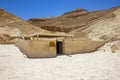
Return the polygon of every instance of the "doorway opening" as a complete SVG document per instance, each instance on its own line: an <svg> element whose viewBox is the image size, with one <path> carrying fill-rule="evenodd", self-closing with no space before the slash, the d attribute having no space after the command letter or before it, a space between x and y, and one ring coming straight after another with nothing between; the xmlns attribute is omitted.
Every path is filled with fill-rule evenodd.
<svg viewBox="0 0 120 80"><path fill-rule="evenodd" d="M56 47L57 51L56 49L58 55L61 54L63 54L63 43L58 41L57 40Z"/></svg>

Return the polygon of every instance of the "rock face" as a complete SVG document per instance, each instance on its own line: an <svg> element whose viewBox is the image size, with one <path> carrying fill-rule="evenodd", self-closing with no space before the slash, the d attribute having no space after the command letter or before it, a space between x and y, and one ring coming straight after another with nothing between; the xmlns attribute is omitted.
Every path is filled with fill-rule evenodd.
<svg viewBox="0 0 120 80"><path fill-rule="evenodd" d="M88 11L84 9L78 9L80 8L76 9L72 11L64 13L63 16L67 18L75 18L79 16L87 15L89 12Z"/></svg>
<svg viewBox="0 0 120 80"><path fill-rule="evenodd" d="M41 28L36 27L33 25L18 17L17 17L14 15L2 9L0 9L0 34L3 34L16 35L18 36L24 34L28 34L36 32L41 32L46 30L42 30Z"/></svg>
<svg viewBox="0 0 120 80"><path fill-rule="evenodd" d="M104 47L106 46L106 47L110 47L113 53L114 51L112 50L116 49L120 49L120 7L115 7L117 8L112 8L110 13L105 15L105 16L99 18L99 20L95 21L91 24L89 24L86 26L83 27L87 27L83 30L80 29L80 28L71 32L72 33L76 35L76 36L80 36L81 32L83 33L87 33L89 38L91 38L97 40L104 40L106 43ZM114 17L109 17L107 16L111 16L110 15ZM107 48L103 48L105 49Z"/></svg>
<svg viewBox="0 0 120 80"><path fill-rule="evenodd" d="M33 33L40 32L38 33L43 32L49 32L47 31L46 31L29 23L26 21L18 17L17 17L14 15L2 9L0 9L0 41L4 42L2 41L8 41L10 38L10 36L18 36L27 35ZM7 37L6 39L6 35L8 35Z"/></svg>
<svg viewBox="0 0 120 80"><path fill-rule="evenodd" d="M86 36L93 39L102 40L106 42L106 45L111 46L115 45L116 48L116 45L118 50L118 48L120 49L119 45L120 43L120 6L116 7L115 7L108 9L104 10L100 10L89 12L86 10L82 9L78 9L68 12L65 13L61 16L50 18L43 19L39 18L35 19L36 18L28 20L28 22L32 23L34 25L42 28L43 29L55 32L62 32L62 31L67 33L71 33L75 35L77 37L86 37ZM38 21L35 21L36 20Z"/></svg>
<svg viewBox="0 0 120 80"><path fill-rule="evenodd" d="M43 29L55 32L66 32L67 33L74 29L75 29L84 25L86 24L84 23L82 23L78 25L78 23L76 24L77 19L75 22L74 20L78 17L87 15L89 12L87 10L81 9L78 9L68 12L65 13L61 16L49 18L33 18L28 20L28 22L33 24L34 25L42 28ZM73 22L74 21L74 23L70 23Z"/></svg>
<svg viewBox="0 0 120 80"><path fill-rule="evenodd" d="M109 9L105 10L101 10L95 11L90 12L84 9L76 9L72 11L64 13L63 15L57 17L47 18L33 18L28 20L28 22L33 24L34 25L42 28L43 29L55 32L65 32L67 33L72 31L76 29L82 28L82 29L86 28L85 26L92 24L94 22L99 20L100 19L106 19L115 17L116 16L112 14L110 14L118 8L120 7L116 7Z"/></svg>

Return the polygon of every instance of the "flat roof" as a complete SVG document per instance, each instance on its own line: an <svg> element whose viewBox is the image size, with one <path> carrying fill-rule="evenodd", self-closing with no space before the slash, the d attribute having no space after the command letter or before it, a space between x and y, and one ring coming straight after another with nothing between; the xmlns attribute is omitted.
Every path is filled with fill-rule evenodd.
<svg viewBox="0 0 120 80"><path fill-rule="evenodd" d="M32 34L28 36L25 37L27 37L38 36L36 35L43 37L73 37L75 35L69 34L57 34L53 33L53 34L51 33L47 34L48 33L44 34L39 33L41 34Z"/></svg>
<svg viewBox="0 0 120 80"><path fill-rule="evenodd" d="M28 35L23 35L25 34L18 36L10 36L13 37L32 37L36 36L43 37L73 37L75 35L71 34L61 33L35 33Z"/></svg>

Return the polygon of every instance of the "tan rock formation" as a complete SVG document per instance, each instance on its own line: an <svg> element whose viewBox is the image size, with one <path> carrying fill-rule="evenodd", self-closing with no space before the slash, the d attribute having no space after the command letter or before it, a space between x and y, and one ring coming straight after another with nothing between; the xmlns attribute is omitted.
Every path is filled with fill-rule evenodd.
<svg viewBox="0 0 120 80"><path fill-rule="evenodd" d="M37 18L29 19L28 22L32 23L34 25L42 28L43 29L55 32L65 32L67 33L77 29L83 28L82 29L87 27L85 26L89 26L95 22L101 19L107 19L115 17L115 15L111 13L113 12L120 7L114 7L110 9L102 10L92 11L90 12L84 9L76 9L72 11L64 13L63 15L56 17L48 18L42 19L44 18Z"/></svg>

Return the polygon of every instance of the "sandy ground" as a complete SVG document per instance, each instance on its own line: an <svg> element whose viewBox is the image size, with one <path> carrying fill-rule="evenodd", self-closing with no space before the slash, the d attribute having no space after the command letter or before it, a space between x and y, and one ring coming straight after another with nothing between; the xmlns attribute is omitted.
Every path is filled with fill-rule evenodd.
<svg viewBox="0 0 120 80"><path fill-rule="evenodd" d="M19 51L19 49L13 45L0 45L0 80L120 80L120 54L119 52L115 53L106 52L98 51L93 53L81 54L74 55L68 56L62 55L64 56L59 56L55 58L34 59L29 59Z"/></svg>

